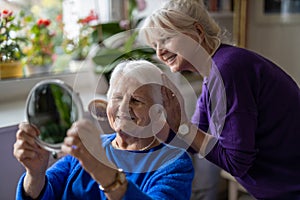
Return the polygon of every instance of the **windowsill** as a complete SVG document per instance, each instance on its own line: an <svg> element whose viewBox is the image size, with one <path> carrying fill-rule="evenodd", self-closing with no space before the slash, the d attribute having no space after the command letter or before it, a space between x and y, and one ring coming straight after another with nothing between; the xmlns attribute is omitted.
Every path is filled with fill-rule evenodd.
<svg viewBox="0 0 300 200"><path fill-rule="evenodd" d="M0 80L0 94L1 92L0 101L0 120L0 128L9 126L17 124L25 120L25 109L27 97L32 87L37 83L43 80L50 79L59 79L63 81L67 84L72 87L75 92L78 93L82 101L84 111L87 110L87 106L90 101L95 98L100 98L105 99L105 94L97 92L97 86L99 81L99 77L92 72L88 71L80 71L82 72L72 73L50 74L46 75L27 78L14 79ZM98 87L101 87L100 83ZM105 91L105 88L102 89Z"/></svg>

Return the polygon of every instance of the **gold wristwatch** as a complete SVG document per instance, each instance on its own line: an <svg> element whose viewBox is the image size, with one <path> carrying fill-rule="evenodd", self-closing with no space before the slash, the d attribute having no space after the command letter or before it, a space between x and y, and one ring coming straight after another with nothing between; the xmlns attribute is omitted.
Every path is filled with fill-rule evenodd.
<svg viewBox="0 0 300 200"><path fill-rule="evenodd" d="M111 192L116 190L125 183L126 183L126 176L122 169L118 169L118 173L117 171L116 176L114 182L109 185L104 187L101 185L99 185L99 189L106 193Z"/></svg>

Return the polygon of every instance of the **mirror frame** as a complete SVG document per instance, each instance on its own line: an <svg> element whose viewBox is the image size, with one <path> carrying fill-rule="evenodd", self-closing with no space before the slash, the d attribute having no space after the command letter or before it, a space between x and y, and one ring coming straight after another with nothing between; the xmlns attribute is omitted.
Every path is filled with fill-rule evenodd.
<svg viewBox="0 0 300 200"><path fill-rule="evenodd" d="M26 121L30 123L29 118L28 111L29 107L29 103L33 94L37 88L43 85L52 84L58 85L60 87L66 91L72 98L74 104L78 111L78 117L76 121L83 118L84 111L83 110L83 105L81 100L79 96L71 87L61 80L57 79L48 79L39 82L35 85L34 86L29 93L26 102L25 111ZM41 140L37 135L36 140L37 144L46 150L51 152L58 153L61 151L61 147L62 143L54 144L50 144Z"/></svg>

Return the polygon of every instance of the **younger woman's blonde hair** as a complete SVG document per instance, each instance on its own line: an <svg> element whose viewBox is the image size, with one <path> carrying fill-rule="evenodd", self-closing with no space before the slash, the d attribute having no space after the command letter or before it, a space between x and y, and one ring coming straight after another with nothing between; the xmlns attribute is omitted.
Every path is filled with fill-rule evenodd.
<svg viewBox="0 0 300 200"><path fill-rule="evenodd" d="M168 0L161 8L155 11L149 16L146 19L140 31L140 39L146 43L151 46L154 41L159 40L163 40L164 38L171 37L179 33L184 33L193 34L199 36L195 27L195 23L200 24L204 32L204 40L211 49L215 49L219 44L222 33L220 26L216 22L209 14L202 0Z"/></svg>

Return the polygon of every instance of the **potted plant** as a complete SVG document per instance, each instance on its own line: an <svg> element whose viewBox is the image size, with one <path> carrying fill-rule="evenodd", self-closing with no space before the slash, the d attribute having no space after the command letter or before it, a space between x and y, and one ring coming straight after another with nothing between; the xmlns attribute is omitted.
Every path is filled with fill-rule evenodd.
<svg viewBox="0 0 300 200"><path fill-rule="evenodd" d="M20 20L16 20L16 16L14 15L13 11L7 10L2 10L0 14L0 78L14 78L23 76L23 66L21 60L24 56L21 48L20 43L26 41L26 37L20 37L19 33L22 28ZM19 13L22 15L22 12Z"/></svg>
<svg viewBox="0 0 300 200"><path fill-rule="evenodd" d="M35 23L34 23L28 31L28 36L29 42L28 46L24 49L24 53L28 56L26 58L27 70L29 74L49 72L51 68L53 63L54 53L54 46L53 41L54 35L49 28L51 21L48 19L40 19Z"/></svg>
<svg viewBox="0 0 300 200"><path fill-rule="evenodd" d="M103 45L100 47L98 49L92 60L96 65L95 72L99 74L103 74L109 81L111 73L115 67L118 63L124 60L128 60L145 59L150 61L154 63L158 61L154 59L155 52L152 48L143 46L137 43L136 38L138 34L138 31L130 32L132 31L126 31L118 33L121 37L116 37L114 34L111 38L107 38L104 44L109 44L109 45ZM119 39L123 37L124 42L121 46L113 48L110 44L117 43L115 39ZM111 40L108 42L106 41Z"/></svg>
<svg viewBox="0 0 300 200"><path fill-rule="evenodd" d="M70 55L71 55L70 68L72 70L78 70L82 63L88 55L90 51L92 44L97 42L98 41L94 41L94 36L93 38L94 31L94 27L90 25L96 20L98 20L98 16L96 14L92 9L87 17L82 18L77 21L77 26L78 24L79 28L78 36L73 38L68 38L64 40L64 44L63 44L65 52Z"/></svg>
<svg viewBox="0 0 300 200"><path fill-rule="evenodd" d="M96 52L92 59L95 64L96 64L95 71L98 74L104 75L109 82L111 73L117 64L123 60L144 59L148 60L152 62L158 62L154 59L155 51L151 48L145 46L141 46L137 40L138 32L139 31L134 29L137 27L141 20L142 19L135 19L133 15L135 10L142 11L146 8L146 3L144 0L138 1L134 0L130 0L128 7L128 18L120 21L117 26L113 27L106 26L106 24L101 24L103 39L104 39L95 52Z"/></svg>

